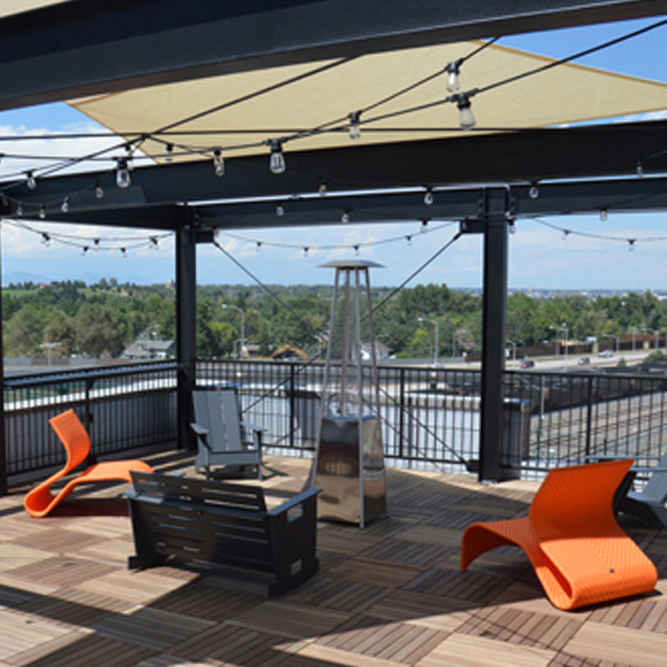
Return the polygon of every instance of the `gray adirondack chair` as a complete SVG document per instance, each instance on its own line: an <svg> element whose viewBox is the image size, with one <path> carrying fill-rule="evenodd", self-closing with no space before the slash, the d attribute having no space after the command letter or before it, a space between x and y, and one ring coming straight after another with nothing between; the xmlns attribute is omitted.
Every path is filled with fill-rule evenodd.
<svg viewBox="0 0 667 667"><path fill-rule="evenodd" d="M189 425L197 437L198 449L194 464L195 470L205 472L207 479L211 478L211 469L218 466L256 466L258 479L262 480L262 429L241 422L238 398L234 388L211 390L193 390L193 402L196 421ZM243 438L243 430L251 436L249 441Z"/></svg>
<svg viewBox="0 0 667 667"><path fill-rule="evenodd" d="M632 467L631 472L650 475L648 481L640 491L629 490L625 496L619 499L617 507L618 511L633 515L650 525L660 528L667 528L667 509L664 505L667 501L667 451L664 452L656 467Z"/></svg>

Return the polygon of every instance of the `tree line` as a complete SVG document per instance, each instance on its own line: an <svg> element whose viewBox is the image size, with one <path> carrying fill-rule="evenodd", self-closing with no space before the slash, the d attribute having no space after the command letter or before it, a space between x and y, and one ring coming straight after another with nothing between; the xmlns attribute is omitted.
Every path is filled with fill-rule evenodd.
<svg viewBox="0 0 667 667"><path fill-rule="evenodd" d="M158 285L144 286L104 279L95 284L67 281L49 285L11 284L3 289L2 310L4 357L45 355L45 346L50 345L54 356L120 356L127 345L138 338L175 339L175 291L172 286ZM208 285L198 287L196 321L198 355L202 358L227 357L239 352L243 321L246 341L257 356L268 357L283 344L293 345L312 355L322 346L322 335L328 331L332 294L331 286L272 286L270 294L255 286L224 286ZM399 358L423 358L431 355L446 356L479 350L482 324L482 296L442 285L428 284L407 288L393 295L391 288L373 288L373 303L378 307L374 315L376 338ZM517 345L527 347L554 340L567 325L569 340L595 336L602 341L636 332L667 332L667 304L649 291L616 296L560 295L547 299L516 292L508 297L507 338ZM437 350L434 349L436 324L438 333Z"/></svg>

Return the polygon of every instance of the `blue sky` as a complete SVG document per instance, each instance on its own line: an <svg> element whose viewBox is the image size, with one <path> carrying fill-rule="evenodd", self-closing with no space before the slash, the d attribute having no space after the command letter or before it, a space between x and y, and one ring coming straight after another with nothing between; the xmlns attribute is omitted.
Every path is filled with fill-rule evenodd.
<svg viewBox="0 0 667 667"><path fill-rule="evenodd" d="M596 216L575 216L548 220L559 227L619 237L619 241L589 239L571 234L564 240L561 233L534 221L518 220L515 233L510 238L510 287L565 289L667 289L667 273L663 267L667 240L642 243L642 237L667 236L667 214L611 215L605 223ZM419 233L420 223L408 222L383 225L351 225L312 229L256 230L218 237L226 248L265 283L329 283L333 276L318 266L334 256L352 256L354 244L361 244L360 257L374 260L387 267L374 272L374 284L398 285L454 235L455 226ZM135 247L135 240L118 241L130 248L124 258L119 250L82 253L81 246L56 243L44 244L41 235L24 230L4 221L2 232L2 284L26 280L40 281L81 279L91 283L103 277L140 283L164 282L174 277L173 241L162 239L157 248ZM582 64L667 82L667 26L580 60ZM501 44L560 58L651 23L656 19L500 39ZM446 283L453 287L480 287L482 274L481 238L463 237L411 283ZM91 121L62 103L0 113L0 135L94 129ZM250 278L213 247L198 248L198 282L203 283L250 283ZM51 226L41 220L30 223L37 231L59 231L79 236L127 236L127 232ZM302 248L328 244L345 245L346 250L303 253ZM633 252L628 250L627 238L638 238ZM32 152L48 151L47 144L30 147ZM147 241L149 232L137 234L136 243ZM398 239L394 242L369 245L389 239ZM271 244L286 244L294 247L277 247ZM257 241L263 242L258 252Z"/></svg>

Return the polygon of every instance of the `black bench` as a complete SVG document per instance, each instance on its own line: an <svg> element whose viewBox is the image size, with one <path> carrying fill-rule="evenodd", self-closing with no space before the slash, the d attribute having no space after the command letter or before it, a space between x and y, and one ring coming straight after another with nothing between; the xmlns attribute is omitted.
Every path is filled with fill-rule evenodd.
<svg viewBox="0 0 667 667"><path fill-rule="evenodd" d="M145 568L163 564L170 556L181 561L202 561L274 574L268 589L269 598L280 595L294 588L312 576L320 568L316 552L317 495L321 489L310 489L296 495L276 508L267 510L262 487L185 478L177 476L131 471L134 489L127 493L130 510L136 554L128 559L128 568Z"/></svg>

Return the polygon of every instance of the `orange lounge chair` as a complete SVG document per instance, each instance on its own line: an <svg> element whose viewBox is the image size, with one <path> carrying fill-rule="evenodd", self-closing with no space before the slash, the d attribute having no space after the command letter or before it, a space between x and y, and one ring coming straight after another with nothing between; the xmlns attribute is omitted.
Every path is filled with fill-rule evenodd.
<svg viewBox="0 0 667 667"><path fill-rule="evenodd" d="M78 476L70 481L54 496L50 489L52 484L67 474L86 459L90 450L90 437L72 409L52 418L49 422L65 447L68 456L65 467L41 483L27 494L23 504L26 510L32 517L43 517L50 513L54 507L64 500L78 484L116 480L131 481L130 470L136 470L142 472L152 472L152 467L139 460L122 460L97 463L89 467Z"/></svg>
<svg viewBox="0 0 667 667"><path fill-rule="evenodd" d="M505 545L517 545L526 552L549 599L554 606L566 610L614 599L649 592L656 586L657 574L655 566L617 524L612 507L614 493L632 465L632 459L554 469L550 471L531 503L528 517L494 522L471 524L463 534L461 547L461 569L466 570L471 562L488 550Z"/></svg>

